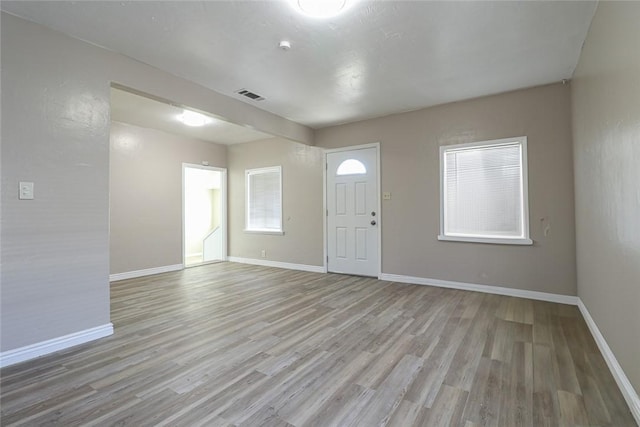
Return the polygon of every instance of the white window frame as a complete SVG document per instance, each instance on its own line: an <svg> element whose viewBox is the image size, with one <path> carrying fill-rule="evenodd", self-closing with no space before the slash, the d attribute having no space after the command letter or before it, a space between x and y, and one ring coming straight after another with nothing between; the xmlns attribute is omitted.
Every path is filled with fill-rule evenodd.
<svg viewBox="0 0 640 427"><path fill-rule="evenodd" d="M245 227L244 231L248 233L283 235L284 234L283 227L283 206L282 201L283 197L282 182L282 166L272 166L274 167L269 167L250 169L245 170ZM249 213L250 215L250 175L254 175L264 173L273 173L277 172L279 176L279 183L280 213L280 225L279 229L270 229L250 228Z"/></svg>
<svg viewBox="0 0 640 427"><path fill-rule="evenodd" d="M529 227L528 188L527 147L527 136L509 138L461 144L442 146L440 148L440 232L437 240L448 241L467 242L516 245L532 245L534 241L530 240ZM465 149L505 145L512 145L516 143L520 144L521 150L521 181L520 179L522 197L521 204L523 225L522 223L523 235L515 237L495 236L479 236L455 234L456 235L445 234L446 226L445 228L446 215L445 211L446 203L446 166L445 155L447 152Z"/></svg>

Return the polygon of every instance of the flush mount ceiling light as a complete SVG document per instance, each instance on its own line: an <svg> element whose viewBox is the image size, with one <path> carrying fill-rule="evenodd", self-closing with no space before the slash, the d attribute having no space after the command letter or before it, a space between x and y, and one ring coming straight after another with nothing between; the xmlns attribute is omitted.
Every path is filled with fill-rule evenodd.
<svg viewBox="0 0 640 427"><path fill-rule="evenodd" d="M307 16L317 18L326 18L336 16L345 10L347 5L347 0L292 0L294 7L301 13Z"/></svg>
<svg viewBox="0 0 640 427"><path fill-rule="evenodd" d="M206 125L212 122L213 119L203 114L196 112L188 110L184 110L183 113L177 116L178 120L187 126L198 127Z"/></svg>
<svg viewBox="0 0 640 427"><path fill-rule="evenodd" d="M286 51L291 49L291 43L287 40L283 40L279 42L279 48Z"/></svg>

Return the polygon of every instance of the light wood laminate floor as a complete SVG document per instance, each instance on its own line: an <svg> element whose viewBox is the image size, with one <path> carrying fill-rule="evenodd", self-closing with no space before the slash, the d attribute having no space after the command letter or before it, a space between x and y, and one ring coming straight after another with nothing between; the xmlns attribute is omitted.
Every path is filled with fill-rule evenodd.
<svg viewBox="0 0 640 427"><path fill-rule="evenodd" d="M632 416L576 307L516 298L423 286L415 286L334 274L320 274L226 263L220 263L149 277L116 282L111 285L113 336L1 370L1 425L38 425L303 426L451 425L458 426L635 426Z"/></svg>

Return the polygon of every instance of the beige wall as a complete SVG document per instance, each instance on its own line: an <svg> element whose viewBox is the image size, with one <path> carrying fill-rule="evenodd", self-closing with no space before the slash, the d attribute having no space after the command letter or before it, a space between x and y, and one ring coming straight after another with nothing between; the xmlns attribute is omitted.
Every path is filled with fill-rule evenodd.
<svg viewBox="0 0 640 427"><path fill-rule="evenodd" d="M178 264L182 264L182 163L200 164L204 161L215 167L226 167L226 146L127 124L111 122L110 149L110 274L119 273Z"/></svg>
<svg viewBox="0 0 640 427"><path fill-rule="evenodd" d="M322 266L323 246L323 204L322 195L323 191L322 176L323 153L321 149L296 143L278 138L242 144L228 146L229 206L229 256L245 258L262 259L261 250L266 250L266 260L317 266ZM284 235L269 235L244 232L245 222L245 170L271 166L282 166L283 192L283 223Z"/></svg>
<svg viewBox="0 0 640 427"><path fill-rule="evenodd" d="M640 39L640 2L600 2L587 37L572 85L576 203L578 293L636 390L640 390L640 58L638 43Z"/></svg>
<svg viewBox="0 0 640 427"><path fill-rule="evenodd" d="M392 192L392 200L382 201L382 272L453 281L500 286L576 296L572 158L571 141L570 90L568 85L557 84L461 102L324 129L316 131L316 145L329 148L376 142L381 142L381 192ZM528 137L530 231L534 246L512 246L438 241L439 217L439 146L524 135ZM542 230L548 222L551 226L550 233L545 237Z"/></svg>
<svg viewBox="0 0 640 427"><path fill-rule="evenodd" d="M2 199L0 319L0 348L2 352L106 324L109 320L109 111L110 83L114 82L251 126L262 131L309 143L313 135L311 129L212 91L126 57L68 37L39 25L2 13L1 33L2 89ZM35 201L19 201L16 196L19 181L35 181Z"/></svg>
<svg viewBox="0 0 640 427"><path fill-rule="evenodd" d="M108 170L109 86L101 67L106 68L95 48L53 35L48 31L3 13L1 25L2 85L2 201L0 317L0 350L5 351L109 323L108 248ZM34 181L35 200L19 201L17 195L18 181ZM87 70L79 64L91 64Z"/></svg>

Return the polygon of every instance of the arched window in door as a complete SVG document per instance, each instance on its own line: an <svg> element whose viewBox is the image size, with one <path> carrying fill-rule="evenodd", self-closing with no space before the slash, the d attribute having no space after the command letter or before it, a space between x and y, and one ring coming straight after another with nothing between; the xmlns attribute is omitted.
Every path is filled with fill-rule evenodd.
<svg viewBox="0 0 640 427"><path fill-rule="evenodd" d="M340 176L345 175L351 175L366 174L367 172L366 168L364 164L358 160L354 159L347 159L342 162L337 168L336 175Z"/></svg>

